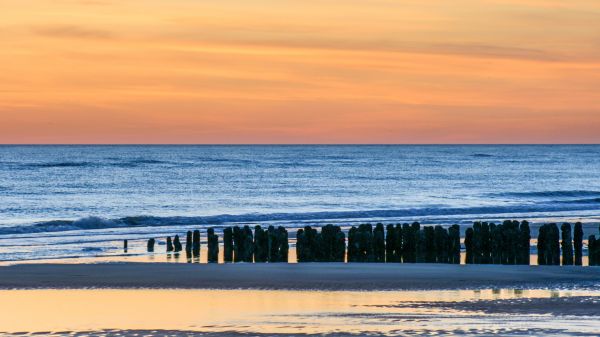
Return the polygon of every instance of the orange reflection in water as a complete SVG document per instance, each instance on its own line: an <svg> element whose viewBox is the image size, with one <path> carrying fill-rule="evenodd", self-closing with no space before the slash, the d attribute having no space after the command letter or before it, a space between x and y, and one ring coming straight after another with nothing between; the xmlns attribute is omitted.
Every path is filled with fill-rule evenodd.
<svg viewBox="0 0 600 337"><path fill-rule="evenodd" d="M5 309L0 317L0 331L9 332L26 331L30 332L51 331L85 331L107 329L131 330L146 329L210 331L241 331L271 333L323 333L335 331L360 331L365 328L364 321L352 314L392 314L433 315L444 313L438 309L425 307L394 307L395 304L413 301L458 301L484 299L510 299L524 297L546 297L569 296L574 293L540 290L423 291L340 292L244 290L12 290L0 291L0 301ZM414 322L396 322L392 324L371 324L367 328L384 333L402 327L415 329ZM443 324L465 324L464 321L456 322L447 321ZM462 313L453 313L454 319Z"/></svg>

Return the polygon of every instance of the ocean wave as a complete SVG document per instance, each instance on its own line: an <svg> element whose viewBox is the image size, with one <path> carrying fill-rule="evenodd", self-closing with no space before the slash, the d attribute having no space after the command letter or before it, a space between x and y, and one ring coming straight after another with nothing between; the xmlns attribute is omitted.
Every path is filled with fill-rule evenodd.
<svg viewBox="0 0 600 337"><path fill-rule="evenodd" d="M591 198L587 199L582 199L570 200L562 201L562 203L573 204L600 204L600 198Z"/></svg>
<svg viewBox="0 0 600 337"><path fill-rule="evenodd" d="M482 157L480 158L494 157L493 155L482 153L476 153L470 156L475 157Z"/></svg>
<svg viewBox="0 0 600 337"><path fill-rule="evenodd" d="M194 226L221 225L241 223L264 223L273 222L336 221L342 220L357 221L364 219L387 219L410 218L418 221L420 217L439 216L459 216L472 217L476 215L483 215L487 216L532 213L547 213L569 211L581 211L600 210L596 202L586 202L577 204L561 203L521 205L517 206L490 206L455 208L433 207L399 209L391 210L340 211L320 212L288 213L255 213L234 215L226 214L207 216L176 216L172 217L146 216L125 217L118 219L107 219L99 217L88 217L74 221L66 220L58 220L38 223L31 225L0 227L0 235L25 234L47 232L58 232L80 230L144 227L177 226Z"/></svg>
<svg viewBox="0 0 600 337"><path fill-rule="evenodd" d="M600 197L600 191L582 190L565 190L561 191L544 191L522 192L517 192L495 193L489 195L498 196L521 197L547 198L550 197L558 197L562 198L573 197Z"/></svg>
<svg viewBox="0 0 600 337"><path fill-rule="evenodd" d="M23 164L22 167L31 168L58 168L81 167L86 167L95 165L94 163L88 162L73 162L68 161L64 162L55 162L35 163L31 163Z"/></svg>

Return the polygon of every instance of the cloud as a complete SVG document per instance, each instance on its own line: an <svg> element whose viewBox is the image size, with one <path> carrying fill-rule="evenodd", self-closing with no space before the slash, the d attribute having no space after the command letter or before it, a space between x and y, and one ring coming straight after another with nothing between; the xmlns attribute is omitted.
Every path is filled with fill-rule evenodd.
<svg viewBox="0 0 600 337"><path fill-rule="evenodd" d="M42 36L56 38L66 38L89 39L110 39L114 38L114 34L109 31L81 26L79 25L48 25L44 26L36 26L31 30L36 34Z"/></svg>

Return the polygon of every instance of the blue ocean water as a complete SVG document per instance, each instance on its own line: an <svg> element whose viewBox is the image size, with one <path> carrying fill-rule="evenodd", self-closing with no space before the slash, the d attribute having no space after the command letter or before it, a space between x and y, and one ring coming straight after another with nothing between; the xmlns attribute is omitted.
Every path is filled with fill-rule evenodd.
<svg viewBox="0 0 600 337"><path fill-rule="evenodd" d="M232 223L281 223L287 226L301 226L307 223L335 223L349 224L367 221L419 221L445 224L483 219L524 218L581 220L592 223L600 218L600 145L494 145L346 146L0 146L0 260L90 255L105 251L107 246L96 246L85 243L117 240L126 235L134 238L172 232L195 226L221 225ZM72 250L65 251L67 236Z"/></svg>

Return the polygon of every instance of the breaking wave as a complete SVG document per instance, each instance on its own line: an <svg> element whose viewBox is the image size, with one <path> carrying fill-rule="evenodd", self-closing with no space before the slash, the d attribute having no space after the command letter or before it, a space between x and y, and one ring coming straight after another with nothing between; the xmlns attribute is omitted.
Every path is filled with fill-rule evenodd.
<svg viewBox="0 0 600 337"><path fill-rule="evenodd" d="M599 210L600 199L591 199L585 201L562 203L521 205L517 206L491 206L456 208L448 208L432 207L389 210L343 211L291 213L255 213L234 215L226 214L207 216L177 216L173 217L145 216L126 217L118 219L107 219L99 217L87 217L73 221L69 220L57 220L27 225L0 227L0 235L22 234L48 232L55 232L119 228L174 226L200 226L242 223L324 221L359 221L363 219L391 219L410 218L418 221L420 217L437 216L460 216L471 217L475 216L490 217L513 214L538 213L550 214L554 212Z"/></svg>

